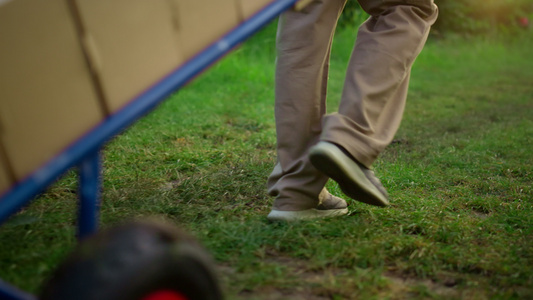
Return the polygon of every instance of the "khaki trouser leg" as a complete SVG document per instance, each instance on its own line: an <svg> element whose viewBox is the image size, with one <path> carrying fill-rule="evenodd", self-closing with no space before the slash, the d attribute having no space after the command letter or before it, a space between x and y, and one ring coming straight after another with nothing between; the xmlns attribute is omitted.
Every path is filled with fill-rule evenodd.
<svg viewBox="0 0 533 300"><path fill-rule="evenodd" d="M329 141L342 146L360 162L369 168L377 157L392 140L400 124L405 105L410 74L412 64L422 49L427 39L430 27L435 22L438 12L433 0L360 0L360 5L372 16L360 28L347 71L344 88L338 113L327 116L321 140Z"/></svg>
<svg viewBox="0 0 533 300"><path fill-rule="evenodd" d="M268 191L270 195L276 197L273 208L281 210L301 210L317 207L318 197L328 178L317 171L310 163L307 157L308 148L317 142L322 131L322 118L326 111L326 91L330 50L336 23L346 0L324 0L313 2L301 12L288 11L281 15L278 26L277 47L278 55L276 67L276 96L275 111L277 135L277 146L278 162L268 180Z"/></svg>

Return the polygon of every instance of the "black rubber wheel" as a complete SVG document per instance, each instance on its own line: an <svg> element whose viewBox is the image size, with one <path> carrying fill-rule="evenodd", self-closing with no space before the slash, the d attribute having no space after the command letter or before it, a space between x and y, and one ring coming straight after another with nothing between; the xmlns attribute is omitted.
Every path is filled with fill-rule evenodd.
<svg viewBox="0 0 533 300"><path fill-rule="evenodd" d="M56 271L43 289L40 299L45 300L185 300L199 299L214 300L222 299L220 289L212 268L213 264L208 254L194 239L173 227L157 222L135 222L101 232L81 243L74 252Z"/></svg>

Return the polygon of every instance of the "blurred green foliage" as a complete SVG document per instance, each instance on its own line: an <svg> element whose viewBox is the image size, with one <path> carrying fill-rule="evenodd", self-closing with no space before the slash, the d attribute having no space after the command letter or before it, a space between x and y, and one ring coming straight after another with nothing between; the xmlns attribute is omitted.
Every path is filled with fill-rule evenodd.
<svg viewBox="0 0 533 300"><path fill-rule="evenodd" d="M441 34L451 32L463 34L478 34L499 31L511 32L514 30L530 28L533 20L533 0L434 0L439 7L440 12L438 22L433 26L434 33ZM340 26L358 26L367 16L361 9L357 1L349 0L339 21Z"/></svg>
<svg viewBox="0 0 533 300"><path fill-rule="evenodd" d="M533 11L533 0L437 0L436 2L440 10L440 15L438 20L434 27L435 30L442 32L450 31L468 34L484 33L499 30L513 30L521 27L520 18L529 18Z"/></svg>
<svg viewBox="0 0 533 300"><path fill-rule="evenodd" d="M358 2L354 0L347 1L342 14L338 22L338 26L345 28L351 26L359 26L362 22L368 18L368 14L365 13L361 8Z"/></svg>

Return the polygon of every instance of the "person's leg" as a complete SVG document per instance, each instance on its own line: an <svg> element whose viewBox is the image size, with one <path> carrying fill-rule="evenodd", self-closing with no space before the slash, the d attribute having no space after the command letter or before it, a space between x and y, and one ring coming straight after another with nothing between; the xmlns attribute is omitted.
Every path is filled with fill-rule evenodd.
<svg viewBox="0 0 533 300"><path fill-rule="evenodd" d="M343 147L362 164L369 168L377 157L392 140L400 124L404 109L412 64L424 46L431 26L437 18L437 9L432 0L388 0L383 1L369 0L359 0L362 8L372 16L360 27L347 72L339 112L325 117L325 125L321 140L333 142Z"/></svg>
<svg viewBox="0 0 533 300"><path fill-rule="evenodd" d="M319 201L319 196L328 178L317 171L310 163L307 157L309 147L317 142L322 130L322 118L326 111L326 91L330 50L336 23L346 0L318 0L313 2L302 11L287 11L280 16L277 39L276 92L275 114L276 120L278 162L267 182L269 195L276 197L272 210L285 211L298 211L316 208Z"/></svg>
<svg viewBox="0 0 533 300"><path fill-rule="evenodd" d="M345 193L356 200L376 205L388 205L387 195L380 183L369 169L376 158L392 140L400 124L404 109L412 64L422 49L427 39L430 27L436 20L438 10L432 0L359 0L362 8L372 16L360 28L347 71L344 88L338 113L325 116L325 125L319 143L311 152L311 159L316 167L339 183Z"/></svg>

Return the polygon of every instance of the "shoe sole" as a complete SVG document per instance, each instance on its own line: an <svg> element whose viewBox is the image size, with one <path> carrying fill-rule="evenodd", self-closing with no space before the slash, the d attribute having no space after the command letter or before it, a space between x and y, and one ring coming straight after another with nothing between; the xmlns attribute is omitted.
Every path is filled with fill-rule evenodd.
<svg viewBox="0 0 533 300"><path fill-rule="evenodd" d="M321 219L328 218L337 217L348 214L348 208L344 208L342 209L330 209L326 210L310 209L302 211L285 211L273 210L268 214L267 219L271 221L297 221L302 220Z"/></svg>
<svg viewBox="0 0 533 300"><path fill-rule="evenodd" d="M314 167L338 183L342 191L351 198L357 201L376 206L387 206L389 203L386 196L377 189L372 182L370 182L359 166L349 157L345 154L336 146L330 143L322 142L310 150L309 158Z"/></svg>

